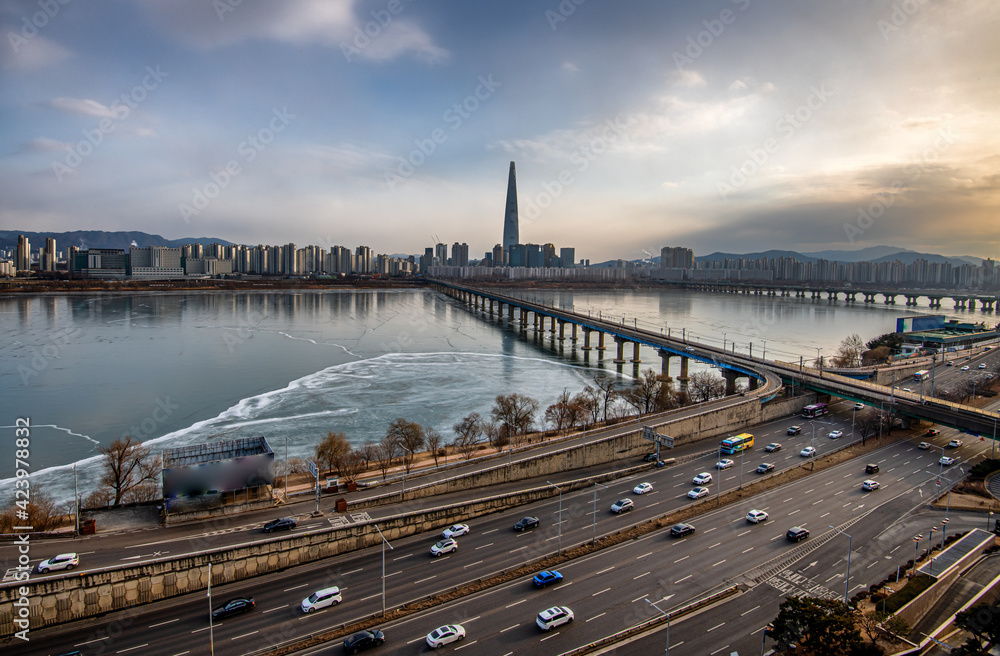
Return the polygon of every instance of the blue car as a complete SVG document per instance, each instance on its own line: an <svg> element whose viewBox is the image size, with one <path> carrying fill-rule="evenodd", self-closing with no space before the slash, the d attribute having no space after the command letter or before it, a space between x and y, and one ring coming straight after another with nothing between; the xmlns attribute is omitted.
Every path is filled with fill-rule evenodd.
<svg viewBox="0 0 1000 656"><path fill-rule="evenodd" d="M543 588L561 582L563 578L563 575L557 571L550 571L546 570L541 572L534 576L533 583L536 587Z"/></svg>

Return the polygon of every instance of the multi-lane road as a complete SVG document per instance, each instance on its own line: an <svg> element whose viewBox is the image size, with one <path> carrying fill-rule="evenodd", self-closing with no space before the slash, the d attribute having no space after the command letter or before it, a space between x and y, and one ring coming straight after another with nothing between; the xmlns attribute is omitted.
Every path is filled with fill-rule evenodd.
<svg viewBox="0 0 1000 656"><path fill-rule="evenodd" d="M882 489L865 494L858 486L866 477L863 463L850 461L736 504L713 510L711 497L693 535L672 541L662 530L563 565L564 583L542 591L533 590L527 578L382 627L388 642L378 653L413 653L421 650L423 636L438 625L457 622L465 624L469 637L451 650L475 646L473 654L559 653L613 633L656 614L647 598L666 610L739 579L775 558L817 560L811 571L820 584L836 586L837 564L807 553L817 545L823 553L840 538L828 539L829 524L860 535L872 527L884 528L928 497L930 470L936 471L940 450L917 451L914 440L887 444L869 457L880 463ZM397 541L386 555L385 585L388 607L475 580L494 572L567 547L686 505L695 474L710 470L716 477L709 489L730 489L755 478L755 466L766 459L780 468L800 463L799 449L812 442L812 426L806 421L802 434L792 437L783 434L796 419L786 419L755 428L757 447L719 477L715 453L595 488L563 494L561 525L558 498L471 521L472 532L459 538L458 552L434 559L428 553L438 534L424 534ZM213 589L214 604L240 594L253 594L258 605L253 613L224 621L212 631L218 654L237 654L378 613L382 606L382 551L376 548ZM114 625L112 633L100 621L34 632L31 649L9 644L13 653L63 653L74 648L87 653L134 653L174 655L205 652L208 641L208 600L200 593L137 608L127 614L127 626ZM850 412L816 423L816 441L820 456L834 444L850 439ZM340 585L345 599L339 606L304 616L297 606L310 592L329 585ZM555 604L572 607L577 621L545 635L533 625L535 615L542 609ZM810 539L796 545L785 541L784 532L794 523L813 531ZM523 515L538 515L542 525L534 531L515 533L511 525ZM988 445L977 441L953 450L959 459L953 470ZM630 513L613 516L608 507L621 497L633 498L636 508ZM770 514L768 521L752 526L743 518L752 507ZM651 481L654 491L638 497L630 492L639 481ZM769 441L781 441L784 449L776 454L764 454L762 448ZM778 605L761 603L761 619L773 617ZM731 627L721 636L736 641L753 639L752 634L736 635ZM839 441L825 437L835 427L846 432ZM702 636L687 642L699 650L679 653L702 653ZM933 440L946 445L949 430ZM834 551L846 556L846 540ZM677 626L698 627L693 619ZM857 585L875 582L859 576Z"/></svg>

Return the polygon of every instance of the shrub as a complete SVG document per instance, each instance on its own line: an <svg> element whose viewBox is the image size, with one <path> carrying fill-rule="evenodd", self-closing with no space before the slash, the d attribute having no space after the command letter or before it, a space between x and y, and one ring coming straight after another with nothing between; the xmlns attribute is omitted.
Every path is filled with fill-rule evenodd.
<svg viewBox="0 0 1000 656"><path fill-rule="evenodd" d="M888 614L893 614L929 587L934 581L933 577L921 574L911 578L907 585L887 598L885 602L885 609Z"/></svg>

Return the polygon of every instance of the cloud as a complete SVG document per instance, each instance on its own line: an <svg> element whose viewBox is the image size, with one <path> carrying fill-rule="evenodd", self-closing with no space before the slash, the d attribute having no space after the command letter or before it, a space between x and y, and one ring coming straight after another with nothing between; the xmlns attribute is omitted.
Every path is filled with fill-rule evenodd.
<svg viewBox="0 0 1000 656"><path fill-rule="evenodd" d="M434 44L430 36L406 18L403 11L393 14L382 8L376 17L371 11L355 15L355 0L288 0L277 3L228 3L224 0L209 4L200 0L174 0L170 2L146 0L142 4L151 24L165 31L179 42L196 48L209 49L232 46L252 39L263 39L297 46L317 44L340 49L354 49L352 56L381 61L408 54L427 61L435 62L447 58L450 53Z"/></svg>
<svg viewBox="0 0 1000 656"><path fill-rule="evenodd" d="M734 91L746 90L748 88L745 82L741 80L737 79L732 82L729 86L729 90Z"/></svg>
<svg viewBox="0 0 1000 656"><path fill-rule="evenodd" d="M685 69L681 69L674 74L674 82L675 86L692 88L706 86L707 82L700 74L695 71Z"/></svg>
<svg viewBox="0 0 1000 656"><path fill-rule="evenodd" d="M938 126L943 123L951 121L954 117L951 113L946 113L941 116L923 117L911 117L904 120L901 124L905 129L921 129Z"/></svg>
<svg viewBox="0 0 1000 656"><path fill-rule="evenodd" d="M49 138L39 137L23 143L19 148L19 152L61 152L71 147L71 144L54 140Z"/></svg>
<svg viewBox="0 0 1000 656"><path fill-rule="evenodd" d="M62 97L58 97L50 101L50 106L61 111L74 114L100 117L103 118L118 118L114 110L94 100Z"/></svg>
<svg viewBox="0 0 1000 656"><path fill-rule="evenodd" d="M52 66L74 56L70 51L54 42L39 35L34 36L30 39L22 39L18 29L8 26L0 26L0 33L5 35L7 43L4 47L0 47L0 69L4 70L29 72Z"/></svg>
<svg viewBox="0 0 1000 656"><path fill-rule="evenodd" d="M572 62L564 62L562 65L562 70L571 73L576 73L580 71L580 68Z"/></svg>

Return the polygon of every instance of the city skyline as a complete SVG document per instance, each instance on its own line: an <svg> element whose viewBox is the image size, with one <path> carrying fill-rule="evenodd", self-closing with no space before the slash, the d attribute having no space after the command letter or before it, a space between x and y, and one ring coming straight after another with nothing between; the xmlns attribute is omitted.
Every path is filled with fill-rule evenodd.
<svg viewBox="0 0 1000 656"><path fill-rule="evenodd" d="M997 60L990 27L1000 10L989 2L901 5L888 1L842 5L784 2L637 3L628 9L597 2L444 7L391 2L198 3L54 4L48 13L35 1L6 3L0 22L9 39L0 52L3 100L0 226L38 231L138 229L168 235L216 234L240 243L268 243L280 221L283 238L298 243L378 243L386 253L418 253L420 244L465 241L476 258L501 241L504 166L515 160L521 170L519 212L521 243L571 243L589 260L640 259L666 243L687 245L699 253L845 249L891 243L919 252L996 257L998 123L994 111Z"/></svg>

